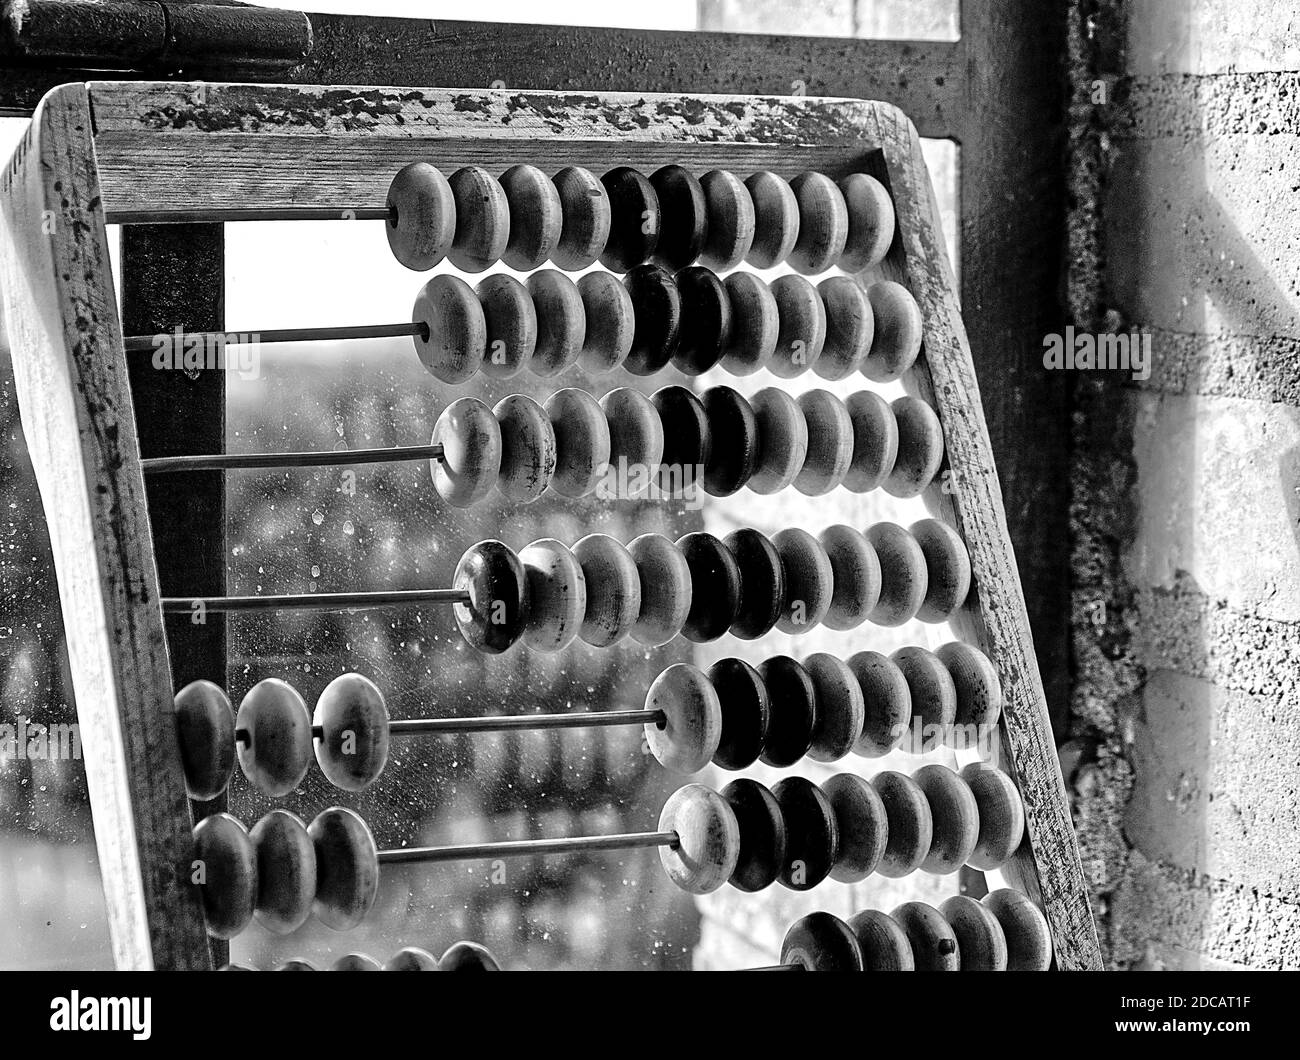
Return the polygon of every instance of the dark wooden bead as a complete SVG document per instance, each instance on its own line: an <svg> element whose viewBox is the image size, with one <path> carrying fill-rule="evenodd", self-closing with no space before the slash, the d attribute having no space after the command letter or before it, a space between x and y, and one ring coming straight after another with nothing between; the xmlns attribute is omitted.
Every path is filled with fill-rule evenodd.
<svg viewBox="0 0 1300 1060"><path fill-rule="evenodd" d="M717 386L706 391L701 398L707 417L712 444L704 467L704 487L712 496L729 496L737 492L749 481L757 464L759 448L758 421L753 409L745 398L729 386Z"/></svg>
<svg viewBox="0 0 1300 1060"><path fill-rule="evenodd" d="M636 321L631 349L623 365L634 375L650 375L663 369L670 361L678 346L682 320L682 304L680 292L671 274L658 265L646 264L629 270L623 281L632 302Z"/></svg>
<svg viewBox="0 0 1300 1060"><path fill-rule="evenodd" d="M979 810L979 833L975 848L966 863L984 871L1002 867L1015 853L1023 840L1025 819L1022 797L1014 783L1008 775L990 764L975 762L966 766L960 773L974 795Z"/></svg>
<svg viewBox="0 0 1300 1060"><path fill-rule="evenodd" d="M254 846L245 827L229 813L219 813L203 818L193 830L196 865L191 867L191 878L200 885L204 916L208 934L216 938L229 939L243 931L253 917L258 893L257 859Z"/></svg>
<svg viewBox="0 0 1300 1060"><path fill-rule="evenodd" d="M956 716L956 689L948 670L933 652L919 646L906 646L893 653L891 657L903 673L910 689L914 726L912 753L920 754L935 750L948 739Z"/></svg>
<svg viewBox="0 0 1300 1060"><path fill-rule="evenodd" d="M875 319L875 329L871 351L862 365L861 372L874 382L888 382L899 378L914 364L922 348L924 331L921 311L911 293L899 283L885 280L874 284L867 293Z"/></svg>
<svg viewBox="0 0 1300 1060"><path fill-rule="evenodd" d="M785 580L785 605L778 626L785 633L800 634L809 632L821 623L831 604L834 590L833 571L828 555L819 541L806 531L798 528L787 528L776 534L772 541L781 559Z"/></svg>
<svg viewBox="0 0 1300 1060"><path fill-rule="evenodd" d="M793 378L806 372L815 365L823 350L827 332L826 308L818 292L809 281L798 275L783 275L772 282L771 289L778 311L778 337L774 352L766 366L773 374L783 378Z"/></svg>
<svg viewBox="0 0 1300 1060"><path fill-rule="evenodd" d="M514 165L502 174L500 182L508 203L510 215L509 238L501 260L514 271L527 272L539 267L551 257L558 244L562 228L562 206L558 190L549 178L533 165Z"/></svg>
<svg viewBox="0 0 1300 1060"><path fill-rule="evenodd" d="M666 497L698 497L705 468L710 456L712 439L706 410L700 399L686 387L674 385L660 388L650 398L660 417L664 439L663 453L658 471L659 490Z"/></svg>
<svg viewBox="0 0 1300 1060"><path fill-rule="evenodd" d="M885 808L888 823L886 847L876 870L880 875L890 878L901 878L918 869L929 851L933 832L933 821L928 801L919 786L909 777L895 771L884 771L875 775L871 781Z"/></svg>
<svg viewBox="0 0 1300 1060"><path fill-rule="evenodd" d="M806 275L819 274L837 263L844 251L848 234L849 218L843 195L834 182L824 174L806 171L792 179L790 185L798 204L800 219L798 238L788 257L791 267Z"/></svg>
<svg viewBox="0 0 1300 1060"><path fill-rule="evenodd" d="M939 906L939 910L952 929L957 940L961 971L1001 971L1006 969L1008 961L1008 949L1005 935L995 915L978 901L967 896L958 895L950 898Z"/></svg>
<svg viewBox="0 0 1300 1060"><path fill-rule="evenodd" d="M550 260L559 268L571 272L584 271L597 260L604 249L610 233L612 215L609 197L601 181L588 170L578 167L566 167L555 174L553 180L560 197L562 218L561 235Z"/></svg>
<svg viewBox="0 0 1300 1060"><path fill-rule="evenodd" d="M972 570L968 551L959 534L947 524L935 519L923 519L911 525L910 530L925 557L927 569L927 592L916 617L922 621L933 623L948 621L965 602L972 582Z"/></svg>
<svg viewBox="0 0 1300 1060"><path fill-rule="evenodd" d="M833 591L831 602L822 623L835 631L853 629L865 622L878 602L881 586L881 567L874 549L862 533L849 526L838 524L824 529L818 538L826 553L832 569Z"/></svg>
<svg viewBox="0 0 1300 1060"><path fill-rule="evenodd" d="M1044 915L1029 898L1017 891L1005 888L988 893L981 902L995 915L1002 927L1008 950L1007 969L1013 971L1045 971L1051 967L1053 946L1051 931Z"/></svg>
<svg viewBox="0 0 1300 1060"><path fill-rule="evenodd" d="M498 963L490 952L483 946L472 942L462 941L454 944L445 951L438 963L440 969L444 971L462 972L466 971L477 972L501 970Z"/></svg>
<svg viewBox="0 0 1300 1060"><path fill-rule="evenodd" d="M276 809L259 820L250 835L256 852L258 885L255 915L259 923L275 934L288 934L304 924L310 916L316 891L318 870L314 845L302 820L288 810Z"/></svg>
<svg viewBox="0 0 1300 1060"><path fill-rule="evenodd" d="M754 394L750 402L757 418L760 440L758 461L748 484L750 490L761 495L768 495L789 487L801 473L806 462L809 445L809 432L807 419L800 404L783 389L768 386Z"/></svg>
<svg viewBox="0 0 1300 1060"><path fill-rule="evenodd" d="M911 692L902 670L891 659L876 651L862 651L846 660L863 690L865 709L864 726L854 750L859 756L871 758L881 757L898 747L907 734L912 718Z"/></svg>
<svg viewBox="0 0 1300 1060"><path fill-rule="evenodd" d="M842 759L854 748L863 727L865 707L861 686L847 664L835 656L823 652L810 655L802 663L813 682L816 698L815 723L808 754L814 761L833 762Z"/></svg>
<svg viewBox="0 0 1300 1060"><path fill-rule="evenodd" d="M389 746L389 719L382 693L368 678L356 673L347 673L333 679L319 697L312 719L313 728L321 731L314 741L317 762L327 779L335 786L348 791L360 791L378 778L386 764Z"/></svg>
<svg viewBox="0 0 1300 1060"><path fill-rule="evenodd" d="M721 358L730 340L732 317L729 295L722 281L708 268L693 266L678 272L676 279L682 306L682 319L678 346L672 358L673 365L687 375L700 375L715 366Z"/></svg>
<svg viewBox="0 0 1300 1060"><path fill-rule="evenodd" d="M767 735L761 759L767 765L783 768L793 765L805 755L810 747L816 720L816 692L812 679L802 665L789 656L775 656L764 661L758 669L767 689L770 707Z"/></svg>
<svg viewBox="0 0 1300 1060"><path fill-rule="evenodd" d="M913 780L922 790L930 804L933 828L930 849L921 866L923 871L941 875L955 873L973 853L979 837L979 809L973 793L961 776L945 766L930 763L913 773Z"/></svg>
<svg viewBox="0 0 1300 1060"><path fill-rule="evenodd" d="M812 367L818 376L829 380L844 379L859 370L869 352L874 334L874 315L865 291L852 277L836 276L822 281L817 288L825 307L827 323L827 332L821 355Z"/></svg>
<svg viewBox="0 0 1300 1060"><path fill-rule="evenodd" d="M959 971L961 966L960 953L956 936L948 922L938 910L924 903L914 901L905 903L892 911L891 915L907 935L911 946L917 971Z"/></svg>
<svg viewBox="0 0 1300 1060"><path fill-rule="evenodd" d="M236 728L245 735L245 741L238 745L237 753L242 771L257 790L274 798L282 798L299 786L306 775L312 756L311 715L301 695L290 685L280 679L268 678L257 683L243 698L236 719Z"/></svg>
<svg viewBox="0 0 1300 1060"><path fill-rule="evenodd" d="M953 746L968 749L981 748L996 726L1002 710L1002 695L1000 682L995 668L987 656L971 645L960 642L952 642L936 649L936 655L948 670L956 689L957 705L953 735L962 739ZM962 732L956 731L960 725Z"/></svg>
<svg viewBox="0 0 1300 1060"><path fill-rule="evenodd" d="M849 468L843 480L844 487L852 492L863 493L876 489L884 483L893 469L897 456L899 443L897 420L891 407L883 398L871 391L859 391L849 396L844 403L851 422L853 437L853 450Z"/></svg>
<svg viewBox="0 0 1300 1060"><path fill-rule="evenodd" d="M745 260L758 269L772 268L786 260L794 247L799 235L800 217L798 201L788 181L770 171L753 173L744 183L750 193L755 215L754 238Z"/></svg>
<svg viewBox="0 0 1300 1060"><path fill-rule="evenodd" d="M839 398L827 391L818 389L804 392L796 399L807 424L807 445L804 463L794 480L795 489L806 495L819 496L830 492L846 478L850 470L855 444L853 423L846 406Z"/></svg>
<svg viewBox="0 0 1300 1060"><path fill-rule="evenodd" d="M483 373L494 378L509 378L519 373L531 360L537 343L538 323L534 302L524 285L506 274L493 274L480 281L474 291L481 305L486 325L486 345L481 367Z"/></svg>
<svg viewBox="0 0 1300 1060"><path fill-rule="evenodd" d="M764 747L770 714L770 705L766 686L758 672L748 663L736 658L724 658L713 664L707 675L717 694L721 709L721 736L712 762L724 769L733 770L743 769L757 761Z"/></svg>
<svg viewBox="0 0 1300 1060"><path fill-rule="evenodd" d="M650 259L657 249L662 220L658 196L651 182L640 172L629 167L617 167L602 176L601 181L609 198L612 215L609 236L600 260L609 271L626 272Z"/></svg>
<svg viewBox="0 0 1300 1060"><path fill-rule="evenodd" d="M924 554L913 536L902 527L890 522L879 522L868 528L866 537L875 550L881 567L881 590L877 605L870 614L871 621L884 626L898 626L915 617L925 598L928 580L928 572Z"/></svg>
<svg viewBox="0 0 1300 1060"><path fill-rule="evenodd" d="M751 528L741 528L728 535L723 541L733 555L740 571L741 591L740 606L730 631L740 639L751 640L764 636L773 629L784 610L786 594L786 580L781 558L774 545L765 535Z"/></svg>
<svg viewBox="0 0 1300 1060"><path fill-rule="evenodd" d="M453 579L453 587L468 592L469 602L457 602L453 608L458 627L468 643L482 653L497 654L506 651L520 639L526 626L526 573L517 555L500 541L490 540L471 545L459 561Z"/></svg>
<svg viewBox="0 0 1300 1060"><path fill-rule="evenodd" d="M839 835L834 809L824 792L815 784L803 777L787 777L774 786L773 793L780 807L787 831L786 859L778 878L783 885L792 890L801 891L813 888L827 877L838 859Z"/></svg>
<svg viewBox="0 0 1300 1060"><path fill-rule="evenodd" d="M858 940L863 953L864 971L911 971L915 969L915 965L910 942L907 935L895 920L882 910L866 910L852 916L848 922Z"/></svg>
<svg viewBox="0 0 1300 1060"><path fill-rule="evenodd" d="M368 955L360 953L349 953L337 959L331 967L332 971L352 972L363 971L382 971L382 965L376 960Z"/></svg>
<svg viewBox="0 0 1300 1060"><path fill-rule="evenodd" d="M316 851L317 883L313 909L318 919L335 930L347 930L359 924L373 905L378 890L379 870L375 840L364 820L352 810L333 806L319 814L307 829Z"/></svg>
<svg viewBox="0 0 1300 1060"><path fill-rule="evenodd" d="M385 227L389 244L395 258L406 267L415 271L427 271L443 260L452 244L456 229L456 207L450 184L438 169L424 162L413 162L402 168L394 178L387 196L388 219Z"/></svg>
<svg viewBox="0 0 1300 1060"><path fill-rule="evenodd" d="M701 254L701 264L719 273L730 271L740 264L749 252L755 235L756 218L753 201L746 186L733 173L723 170L712 170L702 175L701 182L707 203L708 223L705 245Z"/></svg>
<svg viewBox="0 0 1300 1060"><path fill-rule="evenodd" d="M753 374L769 362L776 348L780 324L777 303L767 283L750 272L731 272L723 280L731 307L731 332L721 363L728 372L738 377Z"/></svg>
<svg viewBox="0 0 1300 1060"><path fill-rule="evenodd" d="M935 411L925 402L912 396L905 396L895 400L891 406L897 424L898 442L894 465L884 483L885 490L892 495L903 498L918 496L925 491L938 474L942 464L945 448L942 426Z"/></svg>
<svg viewBox="0 0 1300 1060"><path fill-rule="evenodd" d="M740 853L729 881L736 889L749 893L763 890L775 882L787 860L787 832L780 805L767 787L749 778L740 778L723 787L721 794L731 807L739 827Z"/></svg>
<svg viewBox="0 0 1300 1060"><path fill-rule="evenodd" d="M506 194L499 181L480 166L468 166L454 172L449 180L456 208L456 233L448 256L452 264L461 272L476 273L484 271L500 260L506 250L509 241L511 216Z"/></svg>
<svg viewBox="0 0 1300 1060"><path fill-rule="evenodd" d="M690 611L681 633L690 640L700 643L716 640L728 631L738 615L742 588L739 568L729 549L717 537L698 531L679 538L677 544L682 551L691 572L692 594Z"/></svg>
<svg viewBox="0 0 1300 1060"><path fill-rule="evenodd" d="M383 966L384 971L440 971L439 961L429 952L418 947L405 947L392 956Z"/></svg>
<svg viewBox="0 0 1300 1060"><path fill-rule="evenodd" d="M847 272L859 272L883 261L893 241L896 228L896 212L888 191L877 179L865 173L852 173L839 181L839 188L845 199L848 217L848 232L845 249L839 260L839 267Z"/></svg>
<svg viewBox="0 0 1300 1060"><path fill-rule="evenodd" d="M636 496L646 491L654 480L663 455L664 434L662 421L650 398L638 390L626 386L609 391L598 402L606 418L609 434L608 474L613 476L612 488L617 498Z"/></svg>
<svg viewBox="0 0 1300 1060"><path fill-rule="evenodd" d="M802 917L791 926L783 941L781 952L781 964L795 965L809 971L848 972L859 972L863 970L863 955L854 931L841 919L827 912L817 911Z"/></svg>
<svg viewBox="0 0 1300 1060"><path fill-rule="evenodd" d="M635 313L631 297L620 278L604 271L593 271L583 276L577 284L585 315L585 341L578 360L585 371L596 374L612 370L623 363L631 349L635 332Z"/></svg>
<svg viewBox="0 0 1300 1060"><path fill-rule="evenodd" d="M839 848L837 861L830 876L838 882L856 883L866 879L875 870L886 847L888 836L888 821L883 802L868 780L855 774L839 773L821 785L835 812L839 834Z"/></svg>
<svg viewBox="0 0 1300 1060"><path fill-rule="evenodd" d="M225 791L233 772L236 755L234 710L225 692L213 682L198 680L187 685L176 695L175 706L178 740L186 787L190 798L199 801L213 800Z"/></svg>
<svg viewBox="0 0 1300 1060"><path fill-rule="evenodd" d="M675 272L693 264L703 250L708 228L707 204L704 190L699 180L683 166L672 164L660 168L651 175L650 181L658 197L662 222L654 260L659 264Z"/></svg>

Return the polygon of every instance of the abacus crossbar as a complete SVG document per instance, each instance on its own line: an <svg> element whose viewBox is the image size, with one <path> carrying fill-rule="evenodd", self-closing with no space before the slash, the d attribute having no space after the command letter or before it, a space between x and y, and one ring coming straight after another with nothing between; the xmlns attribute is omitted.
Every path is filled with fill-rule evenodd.
<svg viewBox="0 0 1300 1060"><path fill-rule="evenodd" d="M278 610L327 610L340 611L424 603L470 603L470 595L467 591L453 588L435 589L231 597L162 598L163 613L190 613L198 609L215 612L252 612Z"/></svg>
<svg viewBox="0 0 1300 1060"><path fill-rule="evenodd" d="M428 325L422 322L402 322L389 324L288 329L207 331L179 332L183 341L193 340L206 348L215 342L222 342L226 345L247 345L269 343L313 342L376 338L385 338L418 336L427 341L429 334ZM124 349L128 354L156 350L163 341L174 342L176 336L168 331L154 334L126 336L124 340Z"/></svg>
<svg viewBox="0 0 1300 1060"><path fill-rule="evenodd" d="M151 474L209 470L226 470L329 466L393 462L412 462L443 458L444 448L442 444L313 452L301 452L230 454L206 454L142 459L141 466L144 473Z"/></svg>
<svg viewBox="0 0 1300 1060"><path fill-rule="evenodd" d="M414 863L439 863L567 853L619 850L654 847L675 847L680 843L677 832L645 832L602 836L572 837L477 844L381 850L377 855L379 864Z"/></svg>

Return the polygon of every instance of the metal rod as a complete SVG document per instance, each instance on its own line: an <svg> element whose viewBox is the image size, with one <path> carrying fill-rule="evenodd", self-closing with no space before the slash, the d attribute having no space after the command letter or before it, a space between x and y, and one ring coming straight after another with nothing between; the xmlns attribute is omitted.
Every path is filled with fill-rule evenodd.
<svg viewBox="0 0 1300 1060"><path fill-rule="evenodd" d="M352 610L420 603L469 603L470 597L466 590L443 588L436 589L229 597L166 597L161 600L164 613L190 613L200 606L204 611L225 612L250 612L274 610Z"/></svg>
<svg viewBox="0 0 1300 1060"><path fill-rule="evenodd" d="M387 207L285 206L244 208L204 206L200 205L189 208L139 209L109 210L106 215L109 223L132 224L210 223L326 220L388 220L392 214Z"/></svg>
<svg viewBox="0 0 1300 1060"><path fill-rule="evenodd" d="M441 460L443 456L443 444L312 452L299 452L232 454L227 453L148 458L140 461L144 474L153 474L205 470L226 470L329 466L391 462L413 462L433 459Z"/></svg>
<svg viewBox="0 0 1300 1060"><path fill-rule="evenodd" d="M574 837L463 845L382 850L378 852L378 863L431 863L502 858L587 851L600 851L669 846L676 847L680 841L677 832L646 832L602 836Z"/></svg>
<svg viewBox="0 0 1300 1060"><path fill-rule="evenodd" d="M181 351L175 351L175 345L192 339L201 340L205 348L211 343L221 341L228 345L322 341L419 336L428 340L428 325L422 322L401 322L388 324L261 330L191 331L160 332L150 335L135 335L124 337L124 348L126 352L154 351L164 341L171 344L177 357L183 356Z"/></svg>
<svg viewBox="0 0 1300 1060"><path fill-rule="evenodd" d="M565 729L654 723L661 725L666 723L666 715L661 709L645 708L641 709L599 712L575 712L559 714L544 714L401 720L390 721L389 730L391 735L414 735L510 731L540 729Z"/></svg>

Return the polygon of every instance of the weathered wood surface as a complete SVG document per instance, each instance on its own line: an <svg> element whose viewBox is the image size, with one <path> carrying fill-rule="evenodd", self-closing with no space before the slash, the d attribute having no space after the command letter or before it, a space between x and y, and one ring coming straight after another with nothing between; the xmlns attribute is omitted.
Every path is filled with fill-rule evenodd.
<svg viewBox="0 0 1300 1060"><path fill-rule="evenodd" d="M172 711L172 694L149 526L91 136L91 120L84 85L62 87L46 99L0 182L0 275L23 425L44 502L59 585L97 846L117 966L128 969L209 967L208 950L198 891L188 881L194 845Z"/></svg>

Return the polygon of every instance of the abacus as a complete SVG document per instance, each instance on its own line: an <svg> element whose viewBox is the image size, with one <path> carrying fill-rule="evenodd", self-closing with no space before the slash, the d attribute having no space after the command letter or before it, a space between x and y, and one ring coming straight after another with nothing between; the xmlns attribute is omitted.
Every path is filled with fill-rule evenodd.
<svg viewBox="0 0 1300 1060"><path fill-rule="evenodd" d="M69 84L49 93L2 181L5 300L23 418L51 528L114 946L120 968L211 968L254 916L273 931L291 929L312 915L341 930L371 914L382 866L657 848L665 875L696 895L728 886L806 889L830 878L999 866L1016 889L846 921L816 912L790 927L779 968L1095 968L1101 963L978 392L915 128L897 109L868 101L182 84ZM417 293L410 321L260 333L263 342L407 336L447 398L427 446L140 459L126 368L150 337L122 335L108 261L105 224L137 222L356 219L382 223L395 256L413 272L447 261L474 276L501 259L528 278L435 275ZM465 549L452 583L416 590L168 598L160 593L145 501L146 482L177 471L428 461L432 486L449 507L470 507L492 493L524 506L547 492L587 498L611 468L647 470L628 493L678 497L701 468L703 489L820 496L836 488L924 497L933 516L906 527L788 529L771 537L740 527L726 538L592 535L514 550L494 539ZM163 614L188 611L346 610L449 605L473 650L555 653L578 640L646 644L950 620L960 640L932 652L673 665L649 684L643 710L389 719L380 683L351 672L333 680L311 710L291 684L272 678L250 688L236 710L217 680L171 687ZM250 785L273 800L297 787L315 758L325 777L342 791L361 793L383 770L392 739L572 727L641 728L652 755L670 773L881 754L924 721L930 747L949 741L957 726L1001 727L1007 770L928 767L769 787L741 777L721 790L686 782L642 830L379 849L362 813L324 806L309 825L282 808L249 829L220 802L237 761ZM777 385L748 400L729 387L615 388L598 401L572 386L541 403L518 393L491 407L454 389L477 374L548 378L579 362L586 370L901 380L909 391L891 406L867 389L845 402L822 390L794 399ZM498 963L481 944L459 942L441 956L407 946L386 967L492 969ZM784 262L796 271L769 284L734 268ZM360 953L335 967L380 967ZM189 867L205 866L206 883L194 885Z"/></svg>

